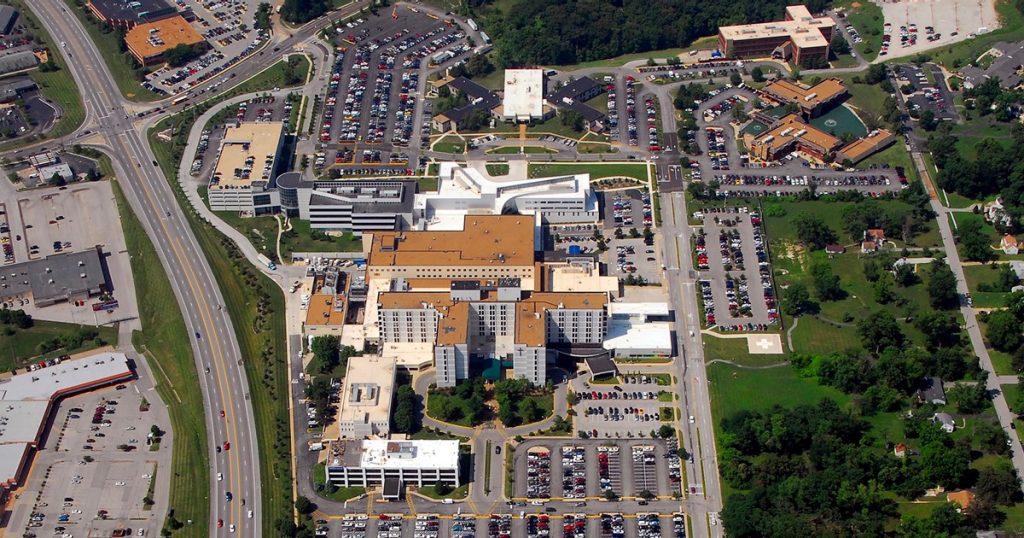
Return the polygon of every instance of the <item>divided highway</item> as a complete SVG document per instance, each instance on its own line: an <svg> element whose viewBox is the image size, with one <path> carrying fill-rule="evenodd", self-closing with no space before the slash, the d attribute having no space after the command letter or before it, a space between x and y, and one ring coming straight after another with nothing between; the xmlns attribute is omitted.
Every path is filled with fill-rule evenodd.
<svg viewBox="0 0 1024 538"><path fill-rule="evenodd" d="M33 0L29 5L55 40L62 43L63 52L87 110L86 127L105 137L102 147L107 150L128 200L150 237L169 276L178 304L164 307L180 309L191 334L193 351L200 376L209 439L211 520L208 536L228 535L231 524L241 536L261 536L260 471L254 419L248 393L248 385L237 340L214 276L149 146L144 132L140 133L132 122L134 115L126 110L124 101L100 54L75 16L69 12L61 0ZM144 290L140 290L139 301L147 300ZM223 520L223 529L216 528L217 520ZM194 387L176 387L180 392ZM225 500L229 491L234 500Z"/></svg>

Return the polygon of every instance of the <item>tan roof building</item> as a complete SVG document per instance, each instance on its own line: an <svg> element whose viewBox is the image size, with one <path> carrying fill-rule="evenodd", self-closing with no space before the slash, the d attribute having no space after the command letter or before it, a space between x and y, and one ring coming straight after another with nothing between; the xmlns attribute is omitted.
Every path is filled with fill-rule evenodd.
<svg viewBox="0 0 1024 538"><path fill-rule="evenodd" d="M719 28L719 49L729 58L762 58L791 59L798 65L807 66L820 61L827 60L831 38L836 22L830 17L813 17L807 8L802 5L786 6L785 20L743 25L725 26Z"/></svg>
<svg viewBox="0 0 1024 538"><path fill-rule="evenodd" d="M855 164L875 153L884 149L895 142L895 136L890 132L883 129L880 129L870 132L866 137L858 139L836 151L836 162L843 162L847 160Z"/></svg>
<svg viewBox="0 0 1024 538"><path fill-rule="evenodd" d="M205 42L202 36L180 15L134 26L126 34L125 41L128 50L143 66L162 61L165 52L179 45L196 45Z"/></svg>
<svg viewBox="0 0 1024 538"><path fill-rule="evenodd" d="M782 118L768 131L756 137L751 134L746 134L744 138L751 154L758 159L764 161L774 161L794 150L801 151L822 159L831 154L841 145L841 140L804 122L797 114L791 114Z"/></svg>
<svg viewBox="0 0 1024 538"><path fill-rule="evenodd" d="M800 107L802 113L805 117L812 118L819 115L848 94L848 90L839 78L828 78L812 86L808 86L784 79L778 79L766 85L761 91L769 98L785 103L791 103Z"/></svg>

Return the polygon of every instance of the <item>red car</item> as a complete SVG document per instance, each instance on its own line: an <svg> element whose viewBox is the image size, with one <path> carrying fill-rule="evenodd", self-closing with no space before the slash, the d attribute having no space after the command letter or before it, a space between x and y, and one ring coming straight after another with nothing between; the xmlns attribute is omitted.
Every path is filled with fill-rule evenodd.
<svg viewBox="0 0 1024 538"><path fill-rule="evenodd" d="M220 417L223 418L225 417L225 412L226 411L222 410L220 412Z"/></svg>
<svg viewBox="0 0 1024 538"><path fill-rule="evenodd" d="M224 527L223 526L223 521L222 519L218 519L217 523L217 527L220 528Z"/></svg>
<svg viewBox="0 0 1024 538"><path fill-rule="evenodd" d="M224 442L223 445L223 450L228 451L230 448L230 443L228 442Z"/></svg>

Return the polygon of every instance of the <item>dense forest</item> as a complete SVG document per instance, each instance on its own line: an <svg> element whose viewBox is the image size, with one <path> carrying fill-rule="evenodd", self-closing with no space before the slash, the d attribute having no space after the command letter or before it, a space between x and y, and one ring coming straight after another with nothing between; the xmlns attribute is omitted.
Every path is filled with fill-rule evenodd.
<svg viewBox="0 0 1024 538"><path fill-rule="evenodd" d="M535 64L562 65L613 57L625 54L686 46L699 37L716 34L718 26L781 19L787 2L783 0L736 0L729 2L711 2L704 0L517 0L500 9L490 10L484 25L494 38L496 57L499 64L506 67ZM825 0L811 0L805 3L812 12L820 12L826 5Z"/></svg>

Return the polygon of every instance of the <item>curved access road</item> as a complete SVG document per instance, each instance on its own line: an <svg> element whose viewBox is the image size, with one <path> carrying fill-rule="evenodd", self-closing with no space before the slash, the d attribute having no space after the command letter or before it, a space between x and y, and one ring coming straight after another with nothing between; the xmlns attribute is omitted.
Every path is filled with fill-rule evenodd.
<svg viewBox="0 0 1024 538"><path fill-rule="evenodd" d="M62 42L62 48L87 110L86 125L92 124L102 141L97 145L108 152L130 204L149 235L167 272L178 303L166 308L180 308L189 331L206 410L206 422L209 438L211 521L194 523L209 527L208 536L229 535L231 525L240 536L261 536L260 481L259 455L256 449L255 424L248 393L248 384L236 336L215 278L169 185L156 162L145 136L132 123L119 90L101 56L76 17L69 15L62 0L37 0L28 4L55 39ZM217 520L223 520L223 528L216 528ZM248 517L249 509L255 513L252 519ZM234 500L225 500L230 491Z"/></svg>

